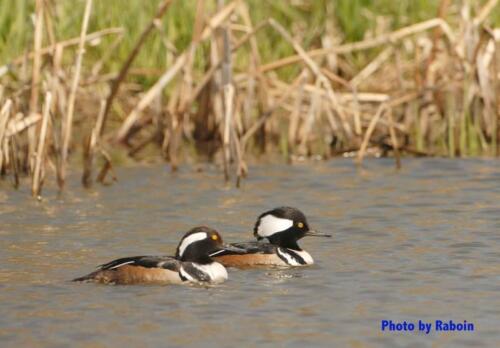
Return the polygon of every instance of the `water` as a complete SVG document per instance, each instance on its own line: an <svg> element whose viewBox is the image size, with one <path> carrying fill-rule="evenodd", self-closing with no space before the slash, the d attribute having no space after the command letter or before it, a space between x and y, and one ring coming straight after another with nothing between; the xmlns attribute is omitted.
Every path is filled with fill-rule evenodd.
<svg viewBox="0 0 500 348"><path fill-rule="evenodd" d="M338 159L329 162L295 165L254 166L241 190L222 184L219 171L207 167L202 173L186 166L174 175L162 166L118 170L119 184L87 191L81 188L76 177L61 198L49 187L42 203L31 200L26 187L15 193L5 181L0 184L0 346L5 347L88 347L201 346L205 347L276 346L298 347L309 346L339 347L406 346L491 347L500 346L500 162L491 160L406 159L400 172L395 171L391 160L370 160L360 170L349 160ZM297 206L305 212L313 229L334 234L332 239L306 238L300 243L317 260L313 267L284 270L229 270L230 281L215 287L171 286L110 286L70 283L69 279L86 273L99 264L118 257L146 254L172 254L181 235L193 226L203 224L216 227L227 241L249 240L256 215L279 204ZM475 332L432 332L428 335L416 332L381 332L381 320L416 322L420 320L432 322L436 319L473 322Z"/></svg>

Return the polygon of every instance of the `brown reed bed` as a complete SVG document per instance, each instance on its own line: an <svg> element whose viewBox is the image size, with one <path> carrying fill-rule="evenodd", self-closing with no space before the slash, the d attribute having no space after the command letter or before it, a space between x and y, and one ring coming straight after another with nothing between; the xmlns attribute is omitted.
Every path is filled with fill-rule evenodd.
<svg viewBox="0 0 500 348"><path fill-rule="evenodd" d="M31 177L33 195L39 197L45 177L52 173L62 190L67 176L68 166L83 166L82 183L88 188L95 180L105 184L120 153L132 159L163 158L175 169L181 161L190 158L220 162L226 180L235 179L237 186L248 171L248 160L263 154L279 152L291 162L310 157L353 156L360 164L367 155L394 156L397 168L401 166L401 156L498 156L500 103L500 29L487 25L487 19L498 4L497 0L486 1L480 8L472 9L468 1L464 1L453 23L445 21L452 1L441 0L437 17L356 42L337 44L334 31L321 32L312 47L304 48L300 37L272 18L253 24L247 2L217 0L214 12L207 16L207 1L197 0L191 42L183 52L171 46L173 61L165 71L153 72L155 82L146 89L129 80L136 58L151 35L160 35L171 47L160 21L175 0L161 1L156 13L142 31L119 71L103 72L102 67L126 34L123 28L102 28L98 31L88 32L89 19L92 15L93 1L87 0L79 37L57 42L54 37L53 3L36 0L32 49L0 68L0 171L2 176L12 176L15 188L19 185L19 176ZM259 49L259 33L277 33L296 53L265 63ZM101 38L114 36L109 53L85 70L85 55ZM359 69L350 62L359 55L371 58ZM291 66L296 68L289 78L280 78L279 70ZM70 65L62 57L68 53L74 57ZM235 58L243 52L246 56L243 63ZM83 161L70 160L80 155ZM137 70L133 74L150 73Z"/></svg>

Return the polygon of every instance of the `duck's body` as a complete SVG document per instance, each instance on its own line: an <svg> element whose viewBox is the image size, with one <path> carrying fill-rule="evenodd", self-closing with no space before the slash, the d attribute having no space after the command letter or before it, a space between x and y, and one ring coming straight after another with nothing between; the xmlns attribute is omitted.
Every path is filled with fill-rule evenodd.
<svg viewBox="0 0 500 348"><path fill-rule="evenodd" d="M294 250L289 248L281 247L269 243L258 241L250 241L252 242L234 243L230 244L245 251L242 253L225 252L224 255L215 257L216 260L226 266L238 267L255 266L263 265L266 266L272 265L277 266L301 266L312 265L314 261L310 254L304 250Z"/></svg>
<svg viewBox="0 0 500 348"><path fill-rule="evenodd" d="M298 245L297 241L305 236L317 236L330 237L330 235L320 234L310 229L305 216L299 209L288 207L279 207L261 214L258 218L254 228L254 235L257 239L257 241L230 244L233 246L245 252L237 252L225 251L213 258L227 267L247 267L263 265L266 266L305 266L315 264L312 256Z"/></svg>
<svg viewBox="0 0 500 348"><path fill-rule="evenodd" d="M82 277L74 279L74 281L86 281L107 284L122 284L167 283L171 284L194 283L220 283L229 278L226 269L222 264L212 260L212 255L224 252L236 252L236 248L222 245L222 239L216 231L205 227L199 227L193 229L185 235L179 244L175 257L167 256L140 256L121 258L102 265L96 271Z"/></svg>
<svg viewBox="0 0 500 348"><path fill-rule="evenodd" d="M180 284L186 282L201 282L220 283L226 280L228 276L226 269L219 262L213 262L204 265L191 262L183 262L169 256L137 256L118 259L100 266L98 270L80 278L75 279L75 281L92 281L105 284L128 284L151 283L161 283Z"/></svg>

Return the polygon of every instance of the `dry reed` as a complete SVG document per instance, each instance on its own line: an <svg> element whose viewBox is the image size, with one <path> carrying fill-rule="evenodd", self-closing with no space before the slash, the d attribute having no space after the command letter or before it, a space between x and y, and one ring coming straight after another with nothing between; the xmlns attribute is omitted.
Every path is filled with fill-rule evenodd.
<svg viewBox="0 0 500 348"><path fill-rule="evenodd" d="M75 64L75 69L70 91L68 101L68 107L62 125L62 142L60 166L58 170L58 180L59 186L61 189L64 185L66 174L66 165L68 154L72 133L74 111L77 91L80 79L83 56L85 51L84 46L93 0L86 0L86 4L85 9L78 48L77 56Z"/></svg>
<svg viewBox="0 0 500 348"><path fill-rule="evenodd" d="M197 158L207 158L222 164L226 181L234 175L238 186L248 170L247 163L253 154L280 150L291 162L309 156L325 158L338 155L355 156L360 164L367 155L393 155L399 169L403 155L450 156L499 155L500 29L485 24L499 1L489 0L473 14L469 1L463 2L457 23L450 24L446 20L451 4L450 0L441 0L436 18L377 35L358 42L339 44L331 27L319 35L315 45L304 46L299 35L272 18L254 25L245 1L217 1L213 15L207 16L208 1L197 0L191 41L183 51L174 46L161 26L161 20L167 13L173 0L162 1L117 72L105 71L104 62L114 56L111 51L87 69L83 61L84 46L110 35L117 35L110 45L114 49L121 46L124 28L106 28L87 34L93 1L87 0L79 37L57 42L54 30L53 3L36 0L34 20L33 50L0 67L0 84L9 88L0 88L0 174L12 173L16 187L22 172L32 177L32 195L39 197L46 171L50 171L55 161L58 184L63 187L70 153L83 153L82 183L87 187L92 184L97 154L102 164L96 179L103 184L112 170L116 149L124 148L132 158L166 157L174 169L194 144ZM132 67L147 39L161 34L171 62L166 70L152 73L158 78L149 88L138 92L131 75L139 73ZM263 32L267 35L279 35L297 54L264 63L259 41ZM362 66L355 66L348 61L355 53L369 57ZM12 73L22 69L31 72L31 78L13 79ZM290 78L285 79L277 72L289 66L296 68ZM66 58L78 44L74 67ZM40 94L45 94L43 114L39 114ZM78 138L83 145L80 149L73 137ZM242 65L239 55L246 55Z"/></svg>
<svg viewBox="0 0 500 348"><path fill-rule="evenodd" d="M35 155L35 163L33 172L32 183L32 195L35 197L40 198L40 194L44 177L44 167L42 166L44 159L45 155L46 137L48 125L51 106L52 96L50 92L47 92L45 96L44 106L41 126L38 140L38 144Z"/></svg>

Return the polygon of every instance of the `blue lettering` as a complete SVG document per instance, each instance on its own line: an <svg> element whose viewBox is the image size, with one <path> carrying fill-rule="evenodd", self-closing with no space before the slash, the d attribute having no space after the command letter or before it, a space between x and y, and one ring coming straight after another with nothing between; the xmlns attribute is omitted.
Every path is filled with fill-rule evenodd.
<svg viewBox="0 0 500 348"><path fill-rule="evenodd" d="M461 323L457 323L452 320L450 320L446 322L440 320L436 320L435 323L435 330L438 331L474 331L474 325L473 323L469 323L465 320Z"/></svg>
<svg viewBox="0 0 500 348"><path fill-rule="evenodd" d="M419 319L417 324L405 321L400 322L396 322L392 320L381 320L381 331L402 332L414 331L417 327L419 332L423 332L427 335L431 332L433 326L432 322L425 322ZM475 327L473 323L468 322L464 319L463 322L458 322L451 320L446 321L440 320L435 320L434 325L435 331L456 331L460 332L465 331L475 331Z"/></svg>
<svg viewBox="0 0 500 348"><path fill-rule="evenodd" d="M403 322L396 323L391 320L382 320L381 323L381 330L384 331L387 329L389 331L414 331L416 325L410 322L403 321Z"/></svg>
<svg viewBox="0 0 500 348"><path fill-rule="evenodd" d="M418 324L419 326L419 331L422 331L426 333L424 334L429 334L431 330L432 324L433 323L426 323L421 320L420 319Z"/></svg>

